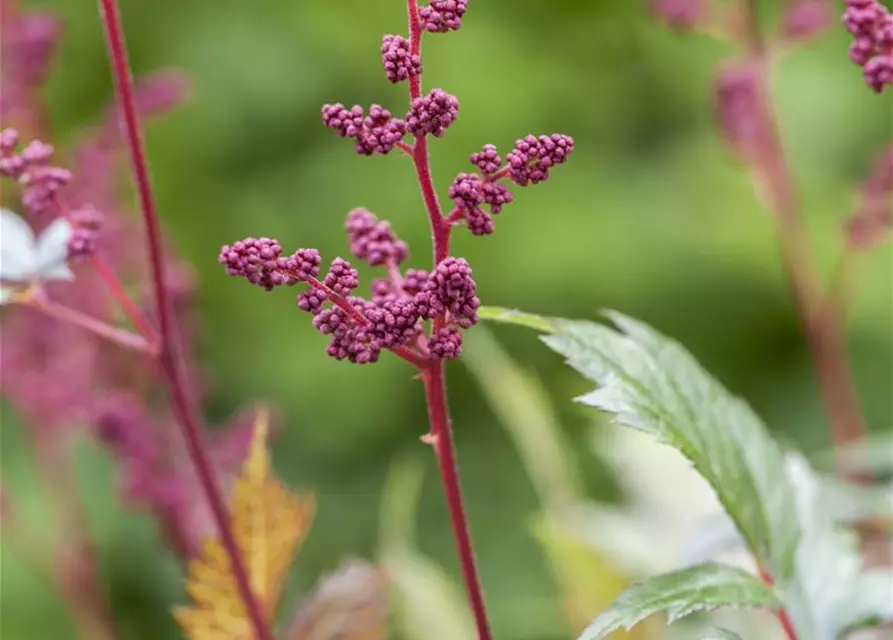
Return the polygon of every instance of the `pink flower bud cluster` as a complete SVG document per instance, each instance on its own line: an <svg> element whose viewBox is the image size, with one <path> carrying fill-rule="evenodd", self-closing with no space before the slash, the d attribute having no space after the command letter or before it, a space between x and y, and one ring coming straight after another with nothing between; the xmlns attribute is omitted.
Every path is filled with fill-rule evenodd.
<svg viewBox="0 0 893 640"><path fill-rule="evenodd" d="M407 244L398 238L389 224L362 208L349 212L346 223L350 251L356 260L387 269L387 277L372 281L370 299L353 295L359 284L358 272L347 260L336 258L322 281L297 274L276 240L250 238L223 247L219 258L230 275L243 277L266 289L303 282L310 286L296 297L298 308L313 315L312 325L331 339L327 351L332 358L363 364L378 361L382 350L390 349L419 367L432 359L453 359L461 353L462 331L477 323L480 302L469 262L456 256L439 259L431 272L416 269L400 270L409 255ZM455 208L447 215L440 214L430 183L427 154L423 154L428 136L439 138L458 120L459 100L439 87L421 95L421 32L443 33L459 29L468 7L468 0L433 0L415 11L415 3L410 3L410 38L388 33L383 37L380 50L382 66L390 83L410 81L410 108L402 118L394 118L390 112L375 103L367 110L358 105L349 108L340 103L323 105L321 114L324 125L342 137L354 139L356 151L361 155L388 154L396 147L413 158L431 217L441 216L435 234L450 233L454 225L464 222L473 235L490 235L494 229L493 217L515 198L506 183L510 181L521 187L546 181L552 168L565 162L574 148L574 139L563 134L521 138L503 160L496 147L488 144L468 158L478 173L464 172L458 175L448 189ZM427 336L423 325L430 321L433 327ZM439 237L438 256L443 249L443 236ZM318 268L319 254L314 252L314 266ZM407 134L415 140L403 142Z"/></svg>
<svg viewBox="0 0 893 640"><path fill-rule="evenodd" d="M421 74L422 68L420 55L411 53L411 42L402 36L389 34L383 37L381 50L383 67L390 82L397 83Z"/></svg>
<svg viewBox="0 0 893 640"><path fill-rule="evenodd" d="M339 103L323 105L322 118L325 126L338 132L341 137L349 137L355 140L355 148L358 154L367 156L375 154L386 155L400 142L406 133L406 124L404 120L392 117L389 111L376 104L371 105L368 116L358 104L350 109Z"/></svg>
<svg viewBox="0 0 893 640"><path fill-rule="evenodd" d="M431 358L452 359L461 353L461 330L478 322L477 310L480 305L471 268L465 259L450 257L440 262L431 274L422 270L409 269L402 275L399 266L408 256L406 245L392 231L390 225L364 209L357 209L348 214L346 225L351 251L357 259L388 269L388 279L373 281L371 300L352 295L359 286L359 272L345 259L335 257L323 279L318 281L320 258L316 249L301 249L285 259L279 241L268 238L248 238L223 247L219 259L229 275L240 277L266 289L303 282L310 286L297 297L298 308L313 315L312 326L331 339L326 353L335 359L365 364L376 362L384 349L405 349L419 359ZM423 323L427 320L437 321L438 329L429 341L425 338Z"/></svg>
<svg viewBox="0 0 893 640"><path fill-rule="evenodd" d="M479 169L483 175L460 173L449 188L449 196L456 208L456 217L465 221L467 227L473 235L488 235L494 232L493 216L500 213L504 205L513 202L514 196L501 181L507 178L522 187L542 182L548 179L551 167L564 163L574 147L574 139L561 133L548 136L542 135L538 137L530 135L517 141L513 149L506 156L506 167L502 168L503 161L494 145L485 145L481 151L471 154L469 161ZM482 209L482 205L489 207L489 212Z"/></svg>
<svg viewBox="0 0 893 640"><path fill-rule="evenodd" d="M881 93L886 86L893 85L893 16L887 8L877 0L846 0L847 9L842 19L847 29L854 36L854 41L850 48L850 57L855 63L863 68L866 83L877 93Z"/></svg>
<svg viewBox="0 0 893 640"><path fill-rule="evenodd" d="M18 132L13 129L0 130L0 176L16 180L22 187L22 202L25 210L35 216L56 211L55 202L56 193L71 180L71 172L51 164L54 153L54 147L39 140L34 140L27 144L20 152L15 152L19 142Z"/></svg>
<svg viewBox="0 0 893 640"><path fill-rule="evenodd" d="M419 17L423 27L427 31L433 33L442 33L457 30L461 27L463 17L467 10L468 0L431 0L429 6L419 9Z"/></svg>

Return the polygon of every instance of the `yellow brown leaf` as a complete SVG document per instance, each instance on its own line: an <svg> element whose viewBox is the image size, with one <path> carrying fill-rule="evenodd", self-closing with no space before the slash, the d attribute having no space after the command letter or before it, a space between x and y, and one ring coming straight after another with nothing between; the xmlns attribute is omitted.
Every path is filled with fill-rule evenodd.
<svg viewBox="0 0 893 640"><path fill-rule="evenodd" d="M252 589L267 619L272 621L281 593L283 582L313 519L316 505L312 496L295 494L272 473L267 445L268 411L259 411L255 422L252 443L240 475L236 481L230 506L230 519L236 543L246 567ZM218 538L206 539L201 555L189 563L186 591L192 602L191 606L175 608L173 615L189 640L254 640L254 631L238 590L227 553Z"/></svg>

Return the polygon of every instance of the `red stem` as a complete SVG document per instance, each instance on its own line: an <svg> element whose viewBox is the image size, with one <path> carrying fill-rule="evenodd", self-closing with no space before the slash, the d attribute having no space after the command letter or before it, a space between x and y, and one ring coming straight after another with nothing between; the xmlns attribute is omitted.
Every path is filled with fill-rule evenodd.
<svg viewBox="0 0 893 640"><path fill-rule="evenodd" d="M146 320L137 306L127 293L123 286L109 266L97 253L91 257L91 264L95 270L105 282L112 296L117 302L134 326L150 343L157 344L158 338L154 329Z"/></svg>
<svg viewBox="0 0 893 640"><path fill-rule="evenodd" d="M798 637L786 609L782 607L774 611L788 640L798 640ZM774 587L774 579L763 566L758 565L759 577L768 587Z"/></svg>
<svg viewBox="0 0 893 640"><path fill-rule="evenodd" d="M129 296L123 286L107 263L97 253L90 256L90 262L94 269L106 284L112 297L116 300L135 327L149 342L156 344L158 339L153 328L145 319L140 310ZM60 215L73 224L67 203L60 196L54 195L53 201Z"/></svg>
<svg viewBox="0 0 893 640"><path fill-rule="evenodd" d="M447 403L443 360L431 360L422 370L430 427L430 432L424 441L432 443L437 458L466 589L476 626L479 640L491 640L492 636L487 616L481 583L475 560L468 522L464 507L454 447L452 429ZM423 200L428 214L432 235L432 247L434 267L449 256L451 226L444 217L436 194L431 175L426 136L417 135L412 151L412 157ZM411 53L421 57L422 26L419 20L418 0L406 0L410 37ZM409 78L411 101L422 96L421 75ZM444 324L446 318L442 315L434 320L434 332L438 331Z"/></svg>
<svg viewBox="0 0 893 640"><path fill-rule="evenodd" d="M820 285L818 265L809 244L795 192L794 181L786 161L776 117L771 103L768 77L771 58L759 29L756 0L748 0L748 20L744 36L751 56L760 66L760 105L765 131L755 159L755 169L765 188L765 197L777 223L783 259L815 368L827 412L830 418L832 440L837 447L862 439L865 427L849 368L848 358L837 312L825 305Z"/></svg>
<svg viewBox="0 0 893 640"><path fill-rule="evenodd" d="M310 276L305 280L307 284L321 291L325 292L329 300L335 305L342 309L346 313L356 322L363 326L368 326L371 322L360 311L355 308L342 296L337 293L314 277ZM425 368L429 363L426 358L404 347L397 347L389 350L399 357L420 369Z"/></svg>
<svg viewBox="0 0 893 640"><path fill-rule="evenodd" d="M451 425L446 402L446 393L443 361L438 360L422 372L431 431L426 441L433 445L439 466L456 543L458 549L461 567L477 629L479 640L491 640L492 636L489 627L481 585L475 561L473 549L462 498Z"/></svg>
<svg viewBox="0 0 893 640"><path fill-rule="evenodd" d="M82 328L122 347L135 350L150 355L154 355L153 346L142 336L120 329L94 317L47 299L36 298L22 302L27 306L56 319Z"/></svg>
<svg viewBox="0 0 893 640"><path fill-rule="evenodd" d="M173 406L192 462L210 507L235 576L236 585L254 628L257 640L269 640L273 638L262 610L252 591L246 569L230 526L228 513L202 440L197 418L192 408L176 355L176 335L167 292L161 234L150 182L146 156L141 137L133 92L133 84L117 0L99 0L107 41L107 47L124 124L141 213L146 227L146 235L159 328L159 363L167 381Z"/></svg>

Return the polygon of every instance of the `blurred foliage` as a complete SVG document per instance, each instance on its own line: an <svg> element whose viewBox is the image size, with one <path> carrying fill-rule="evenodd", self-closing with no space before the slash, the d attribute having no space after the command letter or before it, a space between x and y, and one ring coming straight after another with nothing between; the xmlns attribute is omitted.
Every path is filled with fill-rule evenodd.
<svg viewBox="0 0 893 640"><path fill-rule="evenodd" d="M826 444L827 423L778 255L772 221L755 197L747 177L713 135L708 96L713 66L732 50L708 39L675 35L648 21L642 2L596 0L474 1L462 31L425 40L425 85L443 87L460 98L462 115L447 137L432 144L433 168L441 196L470 153L489 141L505 149L521 134L559 131L576 137L576 154L546 185L518 191L490 239L457 233L453 250L472 262L484 302L559 316L592 318L600 307L621 309L676 337L731 389L747 398L764 419L808 451ZM277 467L288 482L317 492L321 511L283 597L290 602L344 555L373 555L381 493L393 457L417 450L427 422L420 386L406 366L392 357L373 367L354 367L327 359L322 341L285 292L270 295L225 277L215 259L221 244L246 235L277 236L286 247L318 246L327 259L346 252L343 215L360 204L389 220L415 250L412 266L428 267L428 231L411 167L404 157L362 158L318 123L322 102L379 103L400 112L406 104L405 88L386 83L377 57L381 34L405 30L404 4L397 0L121 1L136 71L172 66L186 69L193 83L190 103L146 132L160 208L176 249L198 269L205 324L201 349L214 385L208 416L215 419L258 397L276 404L286 424L273 448ZM865 175L871 156L890 140L893 91L879 98L866 89L846 54L847 36L837 28L783 63L775 83L786 144L799 181L800 196L822 264L830 271L839 249L838 229L853 205L852 186ZM534 485L476 385L459 364L450 367L451 398L464 484L481 570L498 638L565 639L563 631L520 634L524 617L559 619L563 605L542 552L525 524L538 507ZM167 610L172 601L185 602L177 571L156 538L149 520L116 505L109 461L88 444L79 453L81 477L115 612L127 640L176 637ZM25 3L57 11L66 22L65 38L46 95L58 141L64 146L98 118L112 93L95 3L84 0ZM878 431L893 425L891 337L891 250L888 244L867 260L847 335L867 420ZM585 453L590 420L566 399L588 387L523 329L499 329L511 354L542 379L556 403L567 441L579 452L582 485L589 499L615 496L604 467ZM4 545L2 615L4 639L74 638L54 592ZM459 576L433 456L422 454L426 472L418 515L420 551ZM38 499L38 487L11 415L3 414L3 486L24 506Z"/></svg>

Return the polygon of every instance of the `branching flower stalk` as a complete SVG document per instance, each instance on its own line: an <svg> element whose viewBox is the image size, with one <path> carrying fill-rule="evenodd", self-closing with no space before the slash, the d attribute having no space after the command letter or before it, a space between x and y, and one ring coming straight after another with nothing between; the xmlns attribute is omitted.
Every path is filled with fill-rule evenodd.
<svg viewBox="0 0 893 640"><path fill-rule="evenodd" d="M317 249L302 248L285 255L280 241L265 237L244 239L222 247L219 258L229 276L241 277L266 290L303 283L310 287L296 297L299 309L312 315L312 326L331 339L326 353L335 359L360 364L375 363L385 349L416 367L423 382L430 425L423 441L433 446L438 463L468 598L480 640L490 640L491 634L463 502L446 394L445 362L461 355L462 333L478 322L479 299L471 267L465 259L449 255L452 229L463 225L476 237L494 233L494 217L514 198L505 181L522 187L546 181L553 166L564 163L573 149L573 138L559 134L525 137L516 141L513 149L503 158L492 144L468 157L478 173L459 173L448 189L454 207L445 213L438 199L429 164L429 137L441 137L459 116L459 100L438 87L424 94L422 84L422 35L458 31L467 10L468 0L434 0L421 8L417 0L406 0L409 38L389 33L382 38L381 59L387 78L393 83L408 81L410 106L404 118L397 118L380 105L346 107L339 103L322 106L323 123L344 138L353 138L358 155L387 155L396 149L412 160L431 233L433 262L431 271L400 268L409 257L409 249L388 224L365 209L355 209L347 215L346 228L353 257L373 267L384 267L387 277L373 282L371 300L352 295L359 285L359 273L349 261L335 257L324 277L319 278L322 259Z"/></svg>
<svg viewBox="0 0 893 640"><path fill-rule="evenodd" d="M850 259L841 257L840 276L827 288L821 281L817 260L808 241L792 175L786 159L769 86L774 63L784 54L825 31L831 22L833 8L828 0L786 0L780 27L771 35L761 32L757 0L741 0L725 5L711 5L705 0L653 0L653 10L660 19L678 29L697 29L736 40L744 51L738 59L725 63L718 72L714 89L717 124L727 143L751 170L757 192L772 213L777 228L783 262L799 314L831 426L831 439L838 447L861 439L866 429L852 378L842 330L842 314L835 304L843 300L839 288L848 280ZM851 59L864 68L866 84L879 93L893 81L893 18L876 0L847 0L847 11L842 20L857 40L851 49ZM878 236L890 222L878 224L876 215L872 220L873 236ZM843 251L849 252L854 245L848 240Z"/></svg>
<svg viewBox="0 0 893 640"><path fill-rule="evenodd" d="M832 429L832 441L839 447L864 438L865 426L851 374L843 336L837 314L828 309L819 276L820 271L808 240L796 195L796 187L783 150L777 119L771 100L769 82L772 69L771 53L760 30L757 0L748 0L744 33L748 56L754 65L754 115L760 134L754 140L753 168L768 206L775 215L783 259L813 360Z"/></svg>
<svg viewBox="0 0 893 640"><path fill-rule="evenodd" d="M190 401L177 353L178 345L168 294L160 228L152 191L146 156L140 132L131 71L125 43L120 14L116 0L100 0L100 6L114 82L121 109L141 213L145 226L158 324L158 364L168 383L172 403L180 424L189 455L210 506L219 531L221 540L229 558L239 591L258 640L272 640L272 635L257 598L252 591L243 559L240 554L230 525L227 509L212 469L208 454L203 444L195 410Z"/></svg>

